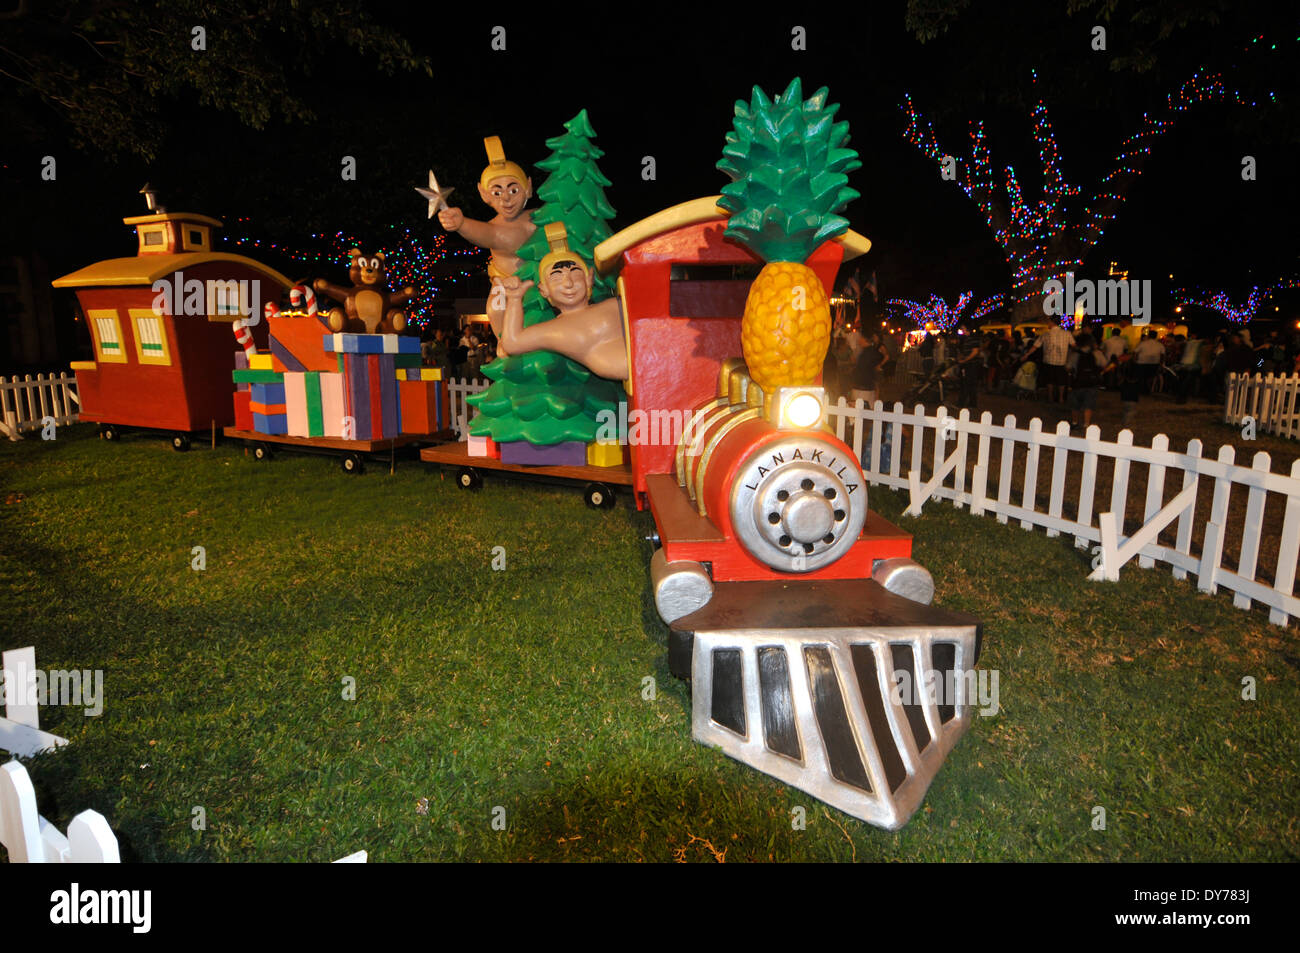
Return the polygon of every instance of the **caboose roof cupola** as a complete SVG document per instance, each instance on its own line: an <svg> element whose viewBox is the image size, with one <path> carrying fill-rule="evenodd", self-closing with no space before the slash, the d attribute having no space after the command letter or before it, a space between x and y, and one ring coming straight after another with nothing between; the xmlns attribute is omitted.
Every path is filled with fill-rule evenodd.
<svg viewBox="0 0 1300 953"><path fill-rule="evenodd" d="M169 212L158 202L158 193L147 183L141 190L150 214L124 218L124 224L135 226L138 240L138 255L169 254L178 254L186 252L207 252L212 250L211 229L222 227L222 221L196 213L180 212Z"/></svg>

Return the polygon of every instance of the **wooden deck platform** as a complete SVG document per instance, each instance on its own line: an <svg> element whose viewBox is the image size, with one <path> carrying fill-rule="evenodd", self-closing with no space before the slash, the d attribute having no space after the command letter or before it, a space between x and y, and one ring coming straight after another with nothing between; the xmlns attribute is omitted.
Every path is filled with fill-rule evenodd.
<svg viewBox="0 0 1300 953"><path fill-rule="evenodd" d="M533 477L543 477L616 486L630 486L634 483L630 465L626 462L617 467L571 466L532 466L504 463L499 459L469 455L464 441L423 448L419 454L422 461L448 466L466 467L478 470L505 471Z"/></svg>
<svg viewBox="0 0 1300 953"><path fill-rule="evenodd" d="M395 437L377 440L348 440L336 437L306 437L286 435L273 435L238 429L226 426L221 432L228 438L271 444L294 446L312 449L323 449L369 453L381 452L432 439L439 439L438 435L403 434Z"/></svg>

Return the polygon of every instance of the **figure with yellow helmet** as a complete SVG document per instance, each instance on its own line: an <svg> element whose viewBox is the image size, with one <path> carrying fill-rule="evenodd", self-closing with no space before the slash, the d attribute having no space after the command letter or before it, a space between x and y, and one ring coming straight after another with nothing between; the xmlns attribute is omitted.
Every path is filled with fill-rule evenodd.
<svg viewBox="0 0 1300 953"><path fill-rule="evenodd" d="M517 163L507 160L499 137L493 136L483 140L489 161L478 182L479 195L497 214L487 222L468 218L460 208L446 207L438 213L440 223L448 231L458 233L469 242L489 249L492 255L488 268L489 277L495 287L501 280L514 275L520 264L517 252L536 230L531 211L525 207L533 192L531 179ZM501 339L504 305L500 295L494 294L489 298L488 315L495 334Z"/></svg>
<svg viewBox="0 0 1300 953"><path fill-rule="evenodd" d="M617 295L594 304L589 303L594 278L590 265L568 247L565 227L561 222L545 225L545 234L551 250L539 263L539 292L556 311L558 317L524 328L523 295L533 283L511 275L499 281L505 299L504 324L499 342L513 355L538 350L554 351L582 364L596 375L612 380L629 380L629 367L620 300Z"/></svg>

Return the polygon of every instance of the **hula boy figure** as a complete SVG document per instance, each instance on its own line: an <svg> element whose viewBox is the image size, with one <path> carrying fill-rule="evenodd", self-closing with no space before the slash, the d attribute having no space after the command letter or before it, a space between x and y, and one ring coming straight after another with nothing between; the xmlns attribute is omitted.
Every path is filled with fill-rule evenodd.
<svg viewBox="0 0 1300 953"><path fill-rule="evenodd" d="M512 355L537 350L554 351L580 363L598 376L613 380L627 380L629 376L628 356L619 297L613 297L592 305L588 303L593 287L591 268L569 249L563 223L553 223L544 228L551 250L539 264L539 292L558 312L556 318L524 328L522 298L533 281L522 282L515 275L502 279L500 286L505 298L504 327L499 341Z"/></svg>
<svg viewBox="0 0 1300 953"><path fill-rule="evenodd" d="M484 144L489 162L481 175L478 190L483 201L498 213L487 222L467 218L459 208L449 207L439 212L439 221L447 231L456 232L472 243L489 249L492 255L488 268L488 275L494 286L504 279L514 275L520 264L517 251L534 233L536 226L532 221L532 211L524 208L533 191L531 180L519 165L506 159L500 137L485 137ZM488 314L494 331L501 339L503 310L499 308L501 296L493 294L489 299Z"/></svg>

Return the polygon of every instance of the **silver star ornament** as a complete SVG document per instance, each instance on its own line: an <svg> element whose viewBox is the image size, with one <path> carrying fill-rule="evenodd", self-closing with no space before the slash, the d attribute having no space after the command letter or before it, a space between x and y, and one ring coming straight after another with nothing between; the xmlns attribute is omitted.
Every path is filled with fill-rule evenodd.
<svg viewBox="0 0 1300 953"><path fill-rule="evenodd" d="M447 199L455 189L449 187L445 189L441 189L434 174L430 169L429 174L429 188L415 187L416 191L428 200L428 218L432 218L438 211L449 208Z"/></svg>

